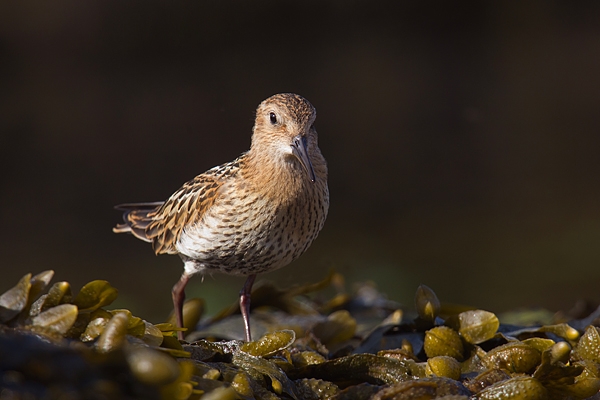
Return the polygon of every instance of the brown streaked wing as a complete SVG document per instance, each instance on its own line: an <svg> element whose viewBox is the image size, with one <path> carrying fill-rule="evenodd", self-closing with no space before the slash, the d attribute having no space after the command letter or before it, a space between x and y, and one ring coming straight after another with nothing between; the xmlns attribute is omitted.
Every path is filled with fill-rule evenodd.
<svg viewBox="0 0 600 400"><path fill-rule="evenodd" d="M152 241L155 254L177 254L176 244L184 227L199 220L206 211L212 206L216 199L218 190L222 183L217 174L209 174L212 170L200 175L186 183L167 200L152 216L152 220L146 227L146 237Z"/></svg>

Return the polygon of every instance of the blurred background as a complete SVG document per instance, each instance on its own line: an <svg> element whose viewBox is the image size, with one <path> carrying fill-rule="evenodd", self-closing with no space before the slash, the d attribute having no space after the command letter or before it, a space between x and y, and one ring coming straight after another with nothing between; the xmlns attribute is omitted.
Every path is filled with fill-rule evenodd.
<svg viewBox="0 0 600 400"><path fill-rule="evenodd" d="M321 148L330 166L331 209L325 228L308 252L289 267L260 277L285 286L322 279L331 268L344 274L350 289L355 281L372 280L388 297L411 306L416 287L422 283L434 289L442 301L471 305L497 312L522 307L569 309L580 299L600 301L600 2L464 2L252 1L143 2L139 1L3 1L0 10L0 292L12 287L24 273L55 269L55 281L67 280L76 288L93 279L108 279L120 292L116 305L153 322L162 322L172 307L170 291L183 269L178 256L155 256L149 244L110 231L122 216L112 206L125 202L164 200L184 182L211 167L233 159L249 147L255 107L265 98L279 92L297 92L311 101L318 110L317 126ZM235 301L244 279L219 275L193 279L187 295L206 297L210 314Z"/></svg>

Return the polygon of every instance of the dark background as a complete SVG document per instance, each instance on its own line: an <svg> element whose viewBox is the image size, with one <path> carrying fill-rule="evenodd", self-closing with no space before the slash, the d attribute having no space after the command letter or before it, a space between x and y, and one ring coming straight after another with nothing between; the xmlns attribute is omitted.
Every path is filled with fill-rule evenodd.
<svg viewBox="0 0 600 400"><path fill-rule="evenodd" d="M0 9L0 292L10 288L24 273L55 269L56 280L67 280L77 288L91 279L107 279L121 291L116 306L129 307L135 314L159 323L171 308L170 289L183 270L178 256L155 257L149 245L110 230L121 218L112 206L123 202L164 200L186 180L249 149L254 110L260 101L277 92L298 92L316 105L321 148L330 165L331 209L324 231L308 252L291 266L265 276L283 286L322 278L331 267L343 273L349 282L373 280L389 297L410 304L418 283L429 284L443 301L468 304L498 312L527 305L568 310L580 297L600 301L600 161L600 2L464 2L254 1L207 1L177 2L107 1L2 1ZM235 300L244 279L220 276L193 279L187 295L208 297L210 313Z"/></svg>

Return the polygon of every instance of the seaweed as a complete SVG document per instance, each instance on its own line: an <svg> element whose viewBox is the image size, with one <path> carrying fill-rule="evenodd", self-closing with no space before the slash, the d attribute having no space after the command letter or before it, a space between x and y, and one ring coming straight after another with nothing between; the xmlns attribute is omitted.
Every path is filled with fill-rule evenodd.
<svg viewBox="0 0 600 400"><path fill-rule="evenodd" d="M415 298L416 310L405 310L376 291L371 283L347 294L340 284L342 277L334 272L317 283L284 288L268 283L257 286L258 306L251 316L265 332L258 340L247 343L237 339L242 333L240 319L233 305L212 318L203 316L204 301L192 298L185 307L187 328L177 328L169 318L166 323L152 324L124 309L107 310L119 292L106 281L98 280L85 284L75 296L67 282L50 283L54 274L50 270L36 275L27 274L0 297L0 397L14 399L66 398L71 399L103 398L120 399L338 399L361 398L386 399L554 399L586 399L600 391L600 332L597 327L576 321L569 324L559 320L539 326L510 326L501 324L497 316L485 310L446 310L433 291L425 286L418 287ZM334 285L336 290L331 298L326 298L321 291ZM186 340L177 340L177 332L186 329ZM365 292L378 301L366 301Z"/></svg>

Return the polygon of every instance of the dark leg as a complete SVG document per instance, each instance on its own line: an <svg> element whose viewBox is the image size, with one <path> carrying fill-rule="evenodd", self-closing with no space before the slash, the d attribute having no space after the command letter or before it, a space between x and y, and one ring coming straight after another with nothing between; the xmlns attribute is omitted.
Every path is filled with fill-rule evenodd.
<svg viewBox="0 0 600 400"><path fill-rule="evenodd" d="M177 324L177 326L181 328L184 327L183 318L183 305L185 298L185 288L190 278L190 275L188 275L184 272L181 277L179 281L174 285L172 291L172 295ZM183 340L184 338L184 331L178 331L177 333L178 339Z"/></svg>
<svg viewBox="0 0 600 400"><path fill-rule="evenodd" d="M251 297L251 291L254 281L256 277L256 274L251 274L247 279L240 293L240 308L244 323L246 336L246 341L249 342L251 341L250 323L249 317Z"/></svg>

